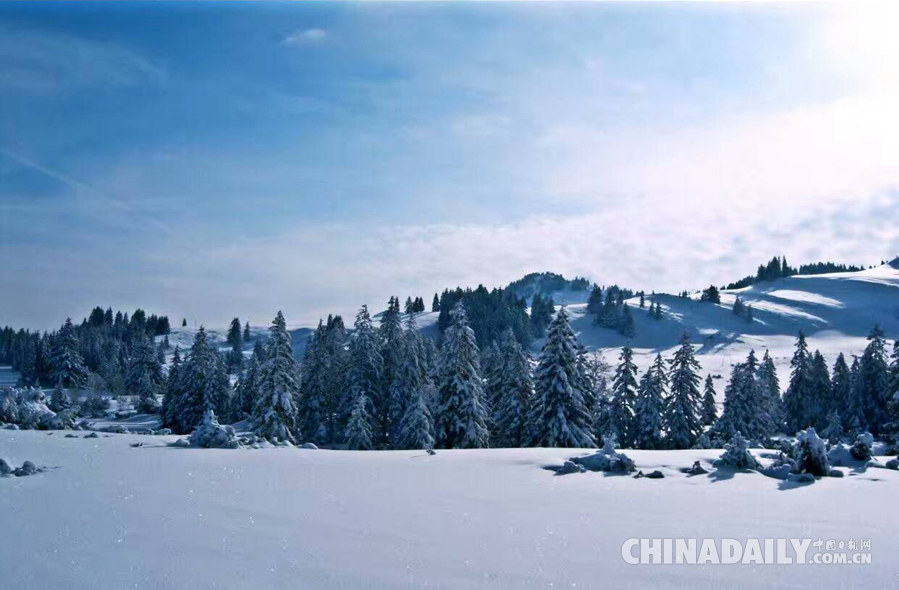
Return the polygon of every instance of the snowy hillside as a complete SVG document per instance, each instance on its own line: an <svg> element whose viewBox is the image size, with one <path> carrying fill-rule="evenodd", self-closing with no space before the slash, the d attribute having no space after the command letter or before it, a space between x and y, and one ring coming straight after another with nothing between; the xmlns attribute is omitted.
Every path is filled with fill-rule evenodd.
<svg viewBox="0 0 899 590"><path fill-rule="evenodd" d="M720 451L627 451L642 471L662 470L663 481L589 473L558 476L543 468L583 453L575 449L438 450L433 457L421 451L358 452L290 449L199 450L164 447L175 438L108 434L95 439L65 438L62 433L0 431L0 456L17 465L28 459L52 469L33 477L0 479L0 511L5 543L0 562L0 587L7 588L506 588L692 587L888 587L896 577L892 557L899 549L899 538L893 532L899 520L892 506L899 473L883 469L847 470L846 478L824 478L811 485L794 487L755 472L689 476L679 471L698 459L707 467ZM867 566L632 566L622 561L621 546L627 538L871 538L874 562Z"/></svg>
<svg viewBox="0 0 899 590"><path fill-rule="evenodd" d="M820 349L830 364L841 351L848 356L862 351L873 324L877 321L889 338L899 337L899 269L885 265L859 272L798 276L758 283L743 289L721 292L721 305L699 301L699 292L688 298L666 295L647 296L647 301L659 301L663 310L663 320L650 318L646 309L639 309L639 298L630 299L637 334L629 341L636 351L638 365L645 367L656 353L670 354L685 331L698 347L698 356L704 371L727 376L733 363L743 361L751 348L761 353L766 348L775 360L782 380L786 378L796 336L800 329L807 334L810 350ZM590 350L604 350L608 361L613 362L628 339L615 331L595 326L584 304L567 305L580 340ZM753 308L753 322L733 314L733 305L737 296ZM717 381L719 395L723 395L723 379Z"/></svg>

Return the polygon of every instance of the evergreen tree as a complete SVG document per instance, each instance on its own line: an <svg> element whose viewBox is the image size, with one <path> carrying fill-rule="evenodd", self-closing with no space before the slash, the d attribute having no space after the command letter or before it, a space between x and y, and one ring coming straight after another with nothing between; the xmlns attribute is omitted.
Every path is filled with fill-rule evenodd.
<svg viewBox="0 0 899 590"><path fill-rule="evenodd" d="M237 383L231 413L235 420L239 421L252 416L258 393L262 366L265 360L265 352L261 341L257 339L246 370Z"/></svg>
<svg viewBox="0 0 899 590"><path fill-rule="evenodd" d="M685 332L671 362L670 378L671 382L670 394L665 407L665 427L668 445L672 448L689 448L695 444L698 436L702 433L701 410L701 399L699 389L699 374L700 366L695 357L695 352Z"/></svg>
<svg viewBox="0 0 899 590"><path fill-rule="evenodd" d="M421 391L417 390L406 405L400 427L400 433L397 439L397 448L406 449L432 449L434 445L433 424L431 415L425 402Z"/></svg>
<svg viewBox="0 0 899 590"><path fill-rule="evenodd" d="M50 368L50 378L54 383L61 382L64 387L72 387L77 388L83 386L87 380L88 373L79 350L79 341L72 323L68 318L53 340L50 352L49 364Z"/></svg>
<svg viewBox="0 0 899 590"><path fill-rule="evenodd" d="M865 349L860 360L858 383L858 397L862 412L862 421L874 436L878 436L886 423L890 421L888 409L890 388L885 341L883 332L876 323L868 337L868 344Z"/></svg>
<svg viewBox="0 0 899 590"><path fill-rule="evenodd" d="M494 340L482 353L481 361L482 373L484 380L484 393L485 405L488 415L488 425L494 442L498 442L501 435L496 426L500 418L501 406L501 398L503 394L504 356L500 348L498 340Z"/></svg>
<svg viewBox="0 0 899 590"><path fill-rule="evenodd" d="M812 388L811 361L804 333L800 331L797 339L795 351L791 361L791 373L790 382L784 396L788 432L795 432L814 425L814 394Z"/></svg>
<svg viewBox="0 0 899 590"><path fill-rule="evenodd" d="M634 432L633 423L634 411L637 395L636 367L633 361L633 352L629 345L625 345L619 358L619 364L614 375L611 397L609 407L611 422L614 432L602 434L614 435L623 447L631 447L633 443Z"/></svg>
<svg viewBox="0 0 899 590"><path fill-rule="evenodd" d="M50 410L57 413L72 407L72 403L66 392L62 386L62 382L58 381L52 393L49 405Z"/></svg>
<svg viewBox="0 0 899 590"><path fill-rule="evenodd" d="M654 362L647 370L640 382L638 396L635 406L634 427L636 449L656 449L661 448L663 426L662 421L664 400L667 393L668 378L666 374L664 361L659 353Z"/></svg>
<svg viewBox="0 0 899 590"><path fill-rule="evenodd" d="M160 405L157 396L158 386L153 383L148 373L144 372L142 375L137 391L138 400L135 408L138 413L147 414L154 414L160 411Z"/></svg>
<svg viewBox="0 0 899 590"><path fill-rule="evenodd" d="M375 410L377 440L382 444L388 444L390 435L394 427L393 421L398 421L401 415L392 415L391 408L396 405L391 401L391 393L394 389L394 382L398 376L403 364L404 341L399 298L391 297L387 309L382 316L379 333L383 363L382 372L382 387L379 395L373 399Z"/></svg>
<svg viewBox="0 0 899 590"><path fill-rule="evenodd" d="M717 419L717 408L715 400L715 392L714 383L711 374L708 374L704 383L704 387L700 413L701 419L701 423L706 426L713 425Z"/></svg>
<svg viewBox="0 0 899 590"><path fill-rule="evenodd" d="M357 398L352 410L347 426L346 434L347 446L348 450L370 450L373 448L371 424L373 420L369 412L370 400L365 394L360 394Z"/></svg>
<svg viewBox="0 0 899 590"><path fill-rule="evenodd" d="M438 295L435 292L434 297L432 303L432 312L439 312L440 310L440 303Z"/></svg>
<svg viewBox="0 0 899 590"><path fill-rule="evenodd" d="M243 340L248 342L252 339L251 335L249 323L250 322L246 321L244 326L243 335Z"/></svg>
<svg viewBox="0 0 899 590"><path fill-rule="evenodd" d="M257 434L272 441L296 442L299 437L297 421L296 400L299 393L299 368L293 356L290 337L283 314L279 311L270 328L270 335L266 351L266 360L262 368L256 406L254 410L254 419Z"/></svg>
<svg viewBox="0 0 899 590"><path fill-rule="evenodd" d="M811 364L812 400L809 417L816 429L824 429L827 424L827 416L828 412L832 407L832 397L831 379L826 362L822 354L816 350L813 356Z"/></svg>
<svg viewBox="0 0 899 590"><path fill-rule="evenodd" d="M506 447L520 447L526 445L533 437L530 431L529 419L534 397L534 385L531 375L530 355L520 346L511 329L505 332L501 351L503 358L503 369L501 377L501 396L498 404L499 410L495 415L499 444Z"/></svg>
<svg viewBox="0 0 899 590"><path fill-rule="evenodd" d="M152 342L142 331L135 335L132 345L131 355L129 359L125 386L131 395L138 395L145 374L153 387L159 387L163 382L162 368L156 350Z"/></svg>
<svg viewBox="0 0 899 590"><path fill-rule="evenodd" d="M242 342L242 336L241 323L239 318L234 317L230 324L226 339L227 344L233 347L237 347L239 349Z"/></svg>
<svg viewBox="0 0 899 590"><path fill-rule="evenodd" d="M163 399L160 410L161 422L162 427L173 429L175 425L177 411L181 396L181 373L182 365L180 351L176 345L172 360L169 366L165 384L165 389Z"/></svg>
<svg viewBox="0 0 899 590"><path fill-rule="evenodd" d="M330 442L327 430L328 418L328 405L327 395L329 390L328 385L330 379L328 351L326 345L326 330L324 324L320 321L316 330L310 335L301 366L302 371L301 394L297 399L298 427L303 434L306 440L319 444Z"/></svg>
<svg viewBox="0 0 899 590"><path fill-rule="evenodd" d="M832 409L827 418L827 426L822 432L822 436L832 444L836 444L844 439L845 435L842 425L839 412Z"/></svg>
<svg viewBox="0 0 899 590"><path fill-rule="evenodd" d="M851 374L843 353L840 353L835 362L832 371L830 392L831 396L826 408L829 416L832 412L836 412L841 416L848 413L851 391Z"/></svg>
<svg viewBox="0 0 899 590"><path fill-rule="evenodd" d="M182 323L182 327L187 327L187 325L186 318L183 318Z"/></svg>
<svg viewBox="0 0 899 590"><path fill-rule="evenodd" d="M483 448L488 445L489 437L487 426L480 372L479 351L473 330L469 327L465 310L460 300L451 313L452 323L444 334L444 341L439 355L437 371L438 411L435 417L435 436L437 444L445 448Z"/></svg>
<svg viewBox="0 0 899 590"><path fill-rule="evenodd" d="M368 400L367 408L374 408L374 400L381 396L382 384L381 376L383 360L377 334L374 329L367 307L363 305L356 317L354 325L354 333L349 345L349 361L344 408L344 412L348 417L357 404L360 395L365 396Z"/></svg>
<svg viewBox="0 0 899 590"><path fill-rule="evenodd" d="M539 359L534 378L536 402L532 413L536 446L555 447L595 447L592 431L592 419L585 402L585 380L581 372L577 339L569 323L567 313L564 307L559 310L549 327L546 339Z"/></svg>
<svg viewBox="0 0 899 590"><path fill-rule="evenodd" d="M402 434L406 426L403 422L410 404L423 397L427 376L421 365L423 358L421 348L420 337L417 331L414 315L410 314L406 320L406 329L401 341L402 351L402 364L399 371L394 379L391 390L391 415L395 416L392 439L397 440ZM415 418L420 420L421 416Z"/></svg>
<svg viewBox="0 0 899 590"><path fill-rule="evenodd" d="M861 418L863 414L862 405L859 395L860 375L860 361L858 356L853 355L853 362L850 368L849 387L849 397L845 412L842 417L844 423L851 426L856 422L860 430Z"/></svg>
<svg viewBox="0 0 899 590"><path fill-rule="evenodd" d="M765 411L771 420L771 427L775 430L771 434L783 428L786 416L783 400L781 396L779 380L775 364L767 349L766 350L757 372L757 379L762 390L763 404Z"/></svg>

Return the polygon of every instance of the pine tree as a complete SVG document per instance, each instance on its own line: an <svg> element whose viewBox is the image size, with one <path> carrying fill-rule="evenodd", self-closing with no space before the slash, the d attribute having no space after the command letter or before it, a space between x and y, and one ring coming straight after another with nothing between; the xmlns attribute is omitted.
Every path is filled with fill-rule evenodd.
<svg viewBox="0 0 899 590"><path fill-rule="evenodd" d="M367 306L363 305L357 314L354 325L354 333L349 345L349 364L347 372L346 394L342 413L348 417L357 404L360 395L364 395L368 400L368 408L374 408L374 400L381 396L382 382L381 374L383 362L378 337L373 327L372 322Z"/></svg>
<svg viewBox="0 0 899 590"><path fill-rule="evenodd" d="M704 387L700 414L702 424L706 426L713 425L717 419L717 408L715 400L715 392L714 383L711 374L708 374L704 383Z"/></svg>
<svg viewBox="0 0 899 590"><path fill-rule="evenodd" d="M293 356L290 337L283 314L279 311L270 328L270 335L266 351L266 361L262 367L256 406L254 410L254 419L257 434L272 441L296 442L299 437L297 421L296 399L299 393L299 367Z"/></svg>
<svg viewBox="0 0 899 590"><path fill-rule="evenodd" d="M227 344L233 347L237 347L239 349L242 342L242 338L241 323L239 318L234 317L230 324L226 339Z"/></svg>
<svg viewBox="0 0 899 590"><path fill-rule="evenodd" d="M397 439L397 448L404 449L432 449L434 445L433 424L431 415L425 402L421 390L415 392L407 404L401 422L399 435Z"/></svg>
<svg viewBox="0 0 899 590"><path fill-rule="evenodd" d="M373 399L375 410L377 440L384 445L388 445L390 435L394 427L393 422L399 420L400 416L392 415L391 410L392 405L391 392L394 387L394 382L402 368L403 360L403 332L399 299L391 296L387 309L382 316L381 323L378 331L381 343L381 353L383 361L382 374L383 379L380 394Z"/></svg>
<svg viewBox="0 0 899 590"><path fill-rule="evenodd" d="M135 408L138 413L147 414L154 414L160 411L160 405L157 398L157 385L152 382L148 373L142 373L141 381L137 389L138 400Z"/></svg>
<svg viewBox="0 0 899 590"><path fill-rule="evenodd" d="M261 341L257 339L246 370L237 383L231 413L234 418L239 421L251 416L255 405L259 388L259 380L261 376L261 368L265 360L264 348Z"/></svg>
<svg viewBox="0 0 899 590"><path fill-rule="evenodd" d="M176 345L173 357L168 369L168 373L166 378L164 395L160 410L161 422L161 427L174 429L176 417L176 413L181 396L181 371L182 367L180 351Z"/></svg>
<svg viewBox="0 0 899 590"><path fill-rule="evenodd" d="M68 318L53 340L51 348L49 362L51 379L54 383L61 382L64 387L72 387L77 388L83 386L87 380L88 373L79 350L79 341L72 323Z"/></svg>
<svg viewBox="0 0 899 590"><path fill-rule="evenodd" d="M331 376L328 371L329 357L326 342L326 330L324 324L320 321L315 331L310 335L301 366L302 373L301 388L301 394L297 399L298 427L308 441L318 444L323 444L329 442L327 429L328 417L328 403L326 398L328 393L328 383Z"/></svg>
<svg viewBox="0 0 899 590"><path fill-rule="evenodd" d="M58 381L52 393L49 405L50 410L57 413L72 407L72 403L66 392L62 386L62 382Z"/></svg>
<svg viewBox="0 0 899 590"><path fill-rule="evenodd" d="M406 416L408 407L423 395L425 385L426 375L421 366L422 356L421 345L416 327L414 315L409 314L406 320L406 330L400 342L402 349L402 364L399 371L395 377L391 389L391 415L396 417L391 435L392 440L396 440L400 437L404 430L403 420Z"/></svg>
<svg viewBox="0 0 899 590"><path fill-rule="evenodd" d="M369 398L365 394L360 394L357 398L352 410L347 426L346 436L347 446L348 450L369 450L373 449L371 423L373 421L368 408L370 404Z"/></svg>
<svg viewBox="0 0 899 590"><path fill-rule="evenodd" d="M532 413L536 446L555 447L595 447L590 413L585 402L585 380L581 372L577 339L569 323L567 313L564 307L559 310L549 327L534 376L536 402Z"/></svg>
<svg viewBox="0 0 899 590"><path fill-rule="evenodd" d="M775 364L767 349L757 371L757 379L762 391L763 400L763 406L771 421L771 426L775 432L783 428L786 413L780 391L780 384Z"/></svg>
<svg viewBox="0 0 899 590"><path fill-rule="evenodd" d="M810 373L812 385L812 395L808 418L816 429L824 429L827 424L827 414L832 404L832 398L831 379L826 362L822 354L816 350L812 358Z"/></svg>
<svg viewBox="0 0 899 590"><path fill-rule="evenodd" d="M187 323L186 318L183 318L182 323L182 327L187 327Z"/></svg>
<svg viewBox="0 0 899 590"><path fill-rule="evenodd" d="M845 436L841 421L839 412L833 409L828 415L826 428L822 432L822 436L832 444L834 444L843 440Z"/></svg>
<svg viewBox="0 0 899 590"><path fill-rule="evenodd" d="M831 396L827 407L828 415L835 411L840 415L847 413L850 400L851 390L851 374L843 353L839 353L832 370L830 393L831 391Z"/></svg>
<svg viewBox="0 0 899 590"><path fill-rule="evenodd" d="M629 345L625 345L619 358L620 362L614 376L609 410L612 426L615 432L609 433L603 433L604 437L608 434L614 435L623 447L629 447L633 445L634 430L633 425L634 409L636 402L637 394L636 367L633 361L633 352Z"/></svg>
<svg viewBox="0 0 899 590"><path fill-rule="evenodd" d="M493 437L494 442L498 442L501 435L496 425L500 419L501 405L501 399L503 394L504 356L500 349L498 340L494 340L482 353L481 362L482 372L484 379L484 394L485 404L488 415L488 426Z"/></svg>
<svg viewBox="0 0 899 590"><path fill-rule="evenodd" d="M698 436L702 433L701 410L701 399L699 389L699 374L700 366L695 357L694 349L685 333L680 341L680 345L671 362L670 378L671 382L670 394L665 407L665 427L668 445L672 448L689 448L694 445Z"/></svg>
<svg viewBox="0 0 899 590"><path fill-rule="evenodd" d="M886 345L883 332L876 323L868 337L868 344L865 349L860 360L858 383L858 398L861 406L863 423L874 436L878 436L881 432L884 425L890 421L888 409L890 388L886 351Z"/></svg>
<svg viewBox="0 0 899 590"><path fill-rule="evenodd" d="M246 321L244 326L243 335L243 340L247 342L251 340L252 336L251 335L249 323L250 322Z"/></svg>
<svg viewBox="0 0 899 590"><path fill-rule="evenodd" d="M668 378L665 371L665 365L659 353L654 362L647 370L641 379L635 409L634 423L635 439L635 447L639 449L656 449L661 448L663 423L662 422L664 399L667 393Z"/></svg>
<svg viewBox="0 0 899 590"><path fill-rule="evenodd" d="M797 339L795 351L791 361L791 373L790 382L783 398L785 406L787 427L789 432L795 432L806 428L814 424L812 416L813 395L812 388L811 361L804 333L800 331Z"/></svg>
<svg viewBox="0 0 899 590"><path fill-rule="evenodd" d="M440 304L438 295L435 292L434 297L432 303L432 312L439 312L440 310Z"/></svg>
<svg viewBox="0 0 899 590"><path fill-rule="evenodd" d="M496 427L499 433L498 439L501 446L510 447L520 447L526 445L532 437L530 430L529 418L534 398L534 385L531 376L530 358L515 337L510 328L504 333L501 351L503 358L503 369L501 379L501 396L499 402L499 411L495 415Z"/></svg>
<svg viewBox="0 0 899 590"><path fill-rule="evenodd" d="M489 436L486 411L484 404L480 372L479 351L473 330L469 327L466 312L460 300L451 311L451 325L444 334L444 340L439 357L437 371L438 409L435 419L435 436L437 444L445 448L483 448L488 446Z"/></svg>
<svg viewBox="0 0 899 590"><path fill-rule="evenodd" d="M145 374L153 387L159 387L163 382L161 364L152 342L143 332L139 332L133 341L131 355L129 359L128 368L125 385L130 394L137 396L142 384Z"/></svg>

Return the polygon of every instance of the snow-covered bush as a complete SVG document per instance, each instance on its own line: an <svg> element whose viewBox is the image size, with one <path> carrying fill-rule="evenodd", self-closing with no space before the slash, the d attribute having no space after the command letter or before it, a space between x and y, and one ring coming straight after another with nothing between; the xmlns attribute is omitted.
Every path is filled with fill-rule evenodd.
<svg viewBox="0 0 899 590"><path fill-rule="evenodd" d="M759 469L760 466L758 462L749 450L748 442L744 439L740 432L736 432L729 443L725 444L725 452L714 463L716 467L731 467L739 469Z"/></svg>
<svg viewBox="0 0 899 590"><path fill-rule="evenodd" d="M160 412L161 405L158 399L155 395L146 395L139 397L135 408L138 413L143 414L156 414Z"/></svg>
<svg viewBox="0 0 899 590"><path fill-rule="evenodd" d="M586 470L618 473L628 473L636 471L636 466L633 460L622 453L617 453L612 445L613 440L610 436L601 450L593 454L582 457L574 457L569 460L575 464L582 465Z"/></svg>
<svg viewBox="0 0 899 590"><path fill-rule="evenodd" d="M860 461L867 461L871 459L873 455L872 449L874 441L873 436L868 432L863 432L857 436L855 443L850 447L849 451L853 458Z"/></svg>
<svg viewBox="0 0 899 590"><path fill-rule="evenodd" d="M98 417L103 417L109 409L111 405L110 398L103 395L97 392L94 392L87 395L81 404L81 412L83 416Z"/></svg>
<svg viewBox="0 0 899 590"><path fill-rule="evenodd" d="M73 405L67 393L60 382L55 387L51 396L49 404L48 403L50 409L55 412L59 412L71 408Z"/></svg>
<svg viewBox="0 0 899 590"><path fill-rule="evenodd" d="M235 448L239 447L235 431L231 426L219 424L212 409L207 409L201 422L189 437L189 441L192 446L207 448Z"/></svg>
<svg viewBox="0 0 899 590"><path fill-rule="evenodd" d="M75 408L69 408L60 411L54 416L45 421L45 425L49 428L54 430L73 429L75 426L78 416L78 410Z"/></svg>
<svg viewBox="0 0 899 590"><path fill-rule="evenodd" d="M699 435L695 444L692 448L695 449L708 449L712 448L712 442L707 434L704 432Z"/></svg>
<svg viewBox="0 0 899 590"><path fill-rule="evenodd" d="M797 437L797 443L794 449L793 457L797 464L794 471L801 473L807 473L817 477L822 477L827 475L831 470L828 460L826 446L824 442L817 434L814 428L809 428L804 431L800 431Z"/></svg>
<svg viewBox="0 0 899 590"><path fill-rule="evenodd" d="M4 387L0 389L0 422L15 424L19 423L18 391L11 387Z"/></svg>
<svg viewBox="0 0 899 590"><path fill-rule="evenodd" d="M49 428L48 423L56 414L48 408L46 397L41 389L33 388L19 390L18 397L19 425L25 428Z"/></svg>

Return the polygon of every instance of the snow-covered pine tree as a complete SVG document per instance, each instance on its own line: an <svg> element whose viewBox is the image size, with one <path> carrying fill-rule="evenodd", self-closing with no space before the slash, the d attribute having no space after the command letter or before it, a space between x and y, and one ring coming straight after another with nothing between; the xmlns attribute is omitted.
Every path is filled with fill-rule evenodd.
<svg viewBox="0 0 899 590"><path fill-rule="evenodd" d="M398 421L402 416L392 416L391 411L391 392L394 382L402 367L404 344L401 309L398 297L390 297L387 310L383 313L378 331L381 344L381 353L383 361L381 390L379 396L373 399L375 409L376 429L376 439L379 443L384 445L388 444L394 421Z"/></svg>
<svg viewBox="0 0 899 590"><path fill-rule="evenodd" d="M759 439L772 435L777 428L767 411L765 395L758 378L758 363L754 351L750 351L746 361L734 366L730 381L725 391L724 411L713 429L716 435L724 439L730 439L735 432L741 432L750 439Z"/></svg>
<svg viewBox="0 0 899 590"><path fill-rule="evenodd" d="M622 350L613 381L609 410L611 419L611 424L614 429L613 433L604 432L603 436L613 434L622 447L632 447L634 435L633 420L637 394L636 366L633 362L633 351L627 343Z"/></svg>
<svg viewBox="0 0 899 590"><path fill-rule="evenodd" d="M786 413L786 423L788 432L796 432L814 424L811 417L813 401L811 366L811 361L804 333L800 331L797 340L794 353L791 362L791 373L790 382L783 397Z"/></svg>
<svg viewBox="0 0 899 590"><path fill-rule="evenodd" d="M718 417L715 399L715 392L714 383L711 374L708 374L705 380L701 405L700 416L702 424L706 426L710 426L714 424Z"/></svg>
<svg viewBox="0 0 899 590"><path fill-rule="evenodd" d="M848 414L849 405L851 393L851 375L850 370L843 353L839 353L832 370L831 379L831 397L828 404L828 415L835 411L841 416Z"/></svg>
<svg viewBox="0 0 899 590"><path fill-rule="evenodd" d="M494 339L482 353L481 360L482 375L484 379L484 396L486 409L488 413L488 427L491 433L493 446L500 441L501 433L496 426L500 418L501 406L501 401L503 394L504 356L500 350L499 341Z"/></svg>
<svg viewBox="0 0 899 590"><path fill-rule="evenodd" d="M512 330L508 329L504 334L501 350L504 361L501 383L502 395L499 402L499 411L496 415L496 427L499 433L499 445L506 447L520 447L526 445L531 438L529 418L534 399L534 385L531 376L531 365L529 356L516 339Z"/></svg>
<svg viewBox="0 0 899 590"><path fill-rule="evenodd" d="M581 372L577 339L569 323L567 311L562 307L550 324L534 376L536 403L532 412L536 446L553 447L586 447L591 448L596 446L592 433L591 416L586 405L584 386L586 381Z"/></svg>
<svg viewBox="0 0 899 590"><path fill-rule="evenodd" d="M665 364L660 354L657 354L656 359L643 376L640 381L634 416L635 447L639 449L656 449L661 448L662 442L663 415L664 400L667 394L668 379L665 368Z"/></svg>
<svg viewBox="0 0 899 590"><path fill-rule="evenodd" d="M435 293L433 298L431 311L434 312L439 312L440 310L440 305L439 298L437 293Z"/></svg>
<svg viewBox="0 0 899 590"><path fill-rule="evenodd" d="M771 420L771 425L774 431L772 434L782 429L785 421L785 410L780 390L780 384L776 368L773 360L770 355L767 348L757 371L757 379L762 391L762 394L766 411Z"/></svg>
<svg viewBox="0 0 899 590"><path fill-rule="evenodd" d="M420 364L422 360L422 352L420 348L420 342L413 313L406 316L406 328L400 344L402 348L401 354L402 360L401 366L393 381L390 392L391 400L391 415L397 417L394 421L391 436L391 441L397 441L402 434L405 427L404 423L409 405L422 396L425 383L426 375ZM394 442L394 446L399 443Z"/></svg>
<svg viewBox="0 0 899 590"><path fill-rule="evenodd" d="M242 337L245 342L247 342L251 340L251 335L249 323L247 320L245 323Z"/></svg>
<svg viewBox="0 0 899 590"><path fill-rule="evenodd" d="M62 382L62 386L77 388L83 386L87 379L88 373L79 350L79 341L70 318L65 323L52 340L49 362L50 372L50 378L53 383Z"/></svg>
<svg viewBox="0 0 899 590"><path fill-rule="evenodd" d="M836 410L832 410L828 415L826 428L822 432L822 436L832 444L835 444L842 441L845 437L845 433L842 426L839 412Z"/></svg>
<svg viewBox="0 0 899 590"><path fill-rule="evenodd" d="M868 344L865 349L860 360L857 393L862 412L862 422L874 436L878 436L883 429L884 425L890 421L888 409L890 388L889 375L884 334L879 325L875 324L868 338Z"/></svg>
<svg viewBox="0 0 899 590"><path fill-rule="evenodd" d="M58 381L51 395L49 406L50 410L57 413L72 407L72 403L70 399L62 385L61 381Z"/></svg>
<svg viewBox="0 0 899 590"><path fill-rule="evenodd" d="M264 349L261 340L256 340L253 351L245 371L236 384L231 413L235 420L240 421L252 416L253 409L255 405L262 365L265 359Z"/></svg>
<svg viewBox="0 0 899 590"><path fill-rule="evenodd" d="M406 405L400 427L396 447L402 449L431 449L434 445L433 421L420 389L416 390Z"/></svg>
<svg viewBox="0 0 899 590"><path fill-rule="evenodd" d="M444 334L444 340L439 354L436 384L438 395L437 413L434 418L436 443L445 448L486 448L489 442L489 434L480 373L480 355L473 330L469 327L466 312L460 300L451 311L451 324Z"/></svg>
<svg viewBox="0 0 899 590"><path fill-rule="evenodd" d="M672 360L669 374L670 382L670 395L666 401L664 419L667 445L675 449L683 449L692 447L703 430L701 419L701 398L699 390L699 376L700 366L695 357L694 349L685 333L680 341L680 345Z"/></svg>
<svg viewBox="0 0 899 590"><path fill-rule="evenodd" d="M161 386L164 380L157 352L152 342L143 331L139 331L132 342L125 385L129 393L138 396L141 386L145 374L154 388Z"/></svg>
<svg viewBox="0 0 899 590"><path fill-rule="evenodd" d="M368 400L369 408L374 408L374 401L381 394L382 372L383 360L377 334L373 327L372 322L367 306L363 305L355 317L354 329L349 345L349 362L347 372L345 400L343 405L341 414L347 416L347 421L358 402L359 395L364 395ZM369 430L373 431L373 423Z"/></svg>
<svg viewBox="0 0 899 590"><path fill-rule="evenodd" d="M346 436L347 448L350 450L371 450L373 447L373 437L371 425L373 421L368 408L371 403L369 398L364 394L360 393L357 398L352 410L347 425Z"/></svg>
<svg viewBox="0 0 899 590"><path fill-rule="evenodd" d="M832 394L830 374L825 360L820 351L816 350L812 358L810 376L812 384L812 395L808 418L817 429L822 429L826 427L827 423L827 413L831 405Z"/></svg>
<svg viewBox="0 0 899 590"><path fill-rule="evenodd" d="M144 372L136 392L138 399L135 408L138 413L145 414L157 414L160 410L160 404L157 397L158 386L152 382L148 373Z"/></svg>
<svg viewBox="0 0 899 590"><path fill-rule="evenodd" d="M181 375L182 365L180 351L179 347L176 346L171 363L170 363L164 387L165 387L163 399L160 410L161 427L174 429L176 410L180 402L181 394Z"/></svg>
<svg viewBox="0 0 899 590"><path fill-rule="evenodd" d="M326 344L326 332L324 324L320 321L315 331L310 335L301 366L302 378L300 388L301 393L297 398L298 428L303 434L306 440L320 445L329 442L327 429L328 417L328 405L327 398L330 377L328 352Z"/></svg>
<svg viewBox="0 0 899 590"><path fill-rule="evenodd" d="M235 317L230 324L226 339L227 344L233 347L237 345L239 349L242 339L241 324L239 319Z"/></svg>
<svg viewBox="0 0 899 590"><path fill-rule="evenodd" d="M270 335L266 349L266 361L262 367L254 416L256 434L271 441L296 442L299 436L297 421L296 400L300 390L299 367L293 356L290 337L283 314L279 310L269 330Z"/></svg>

